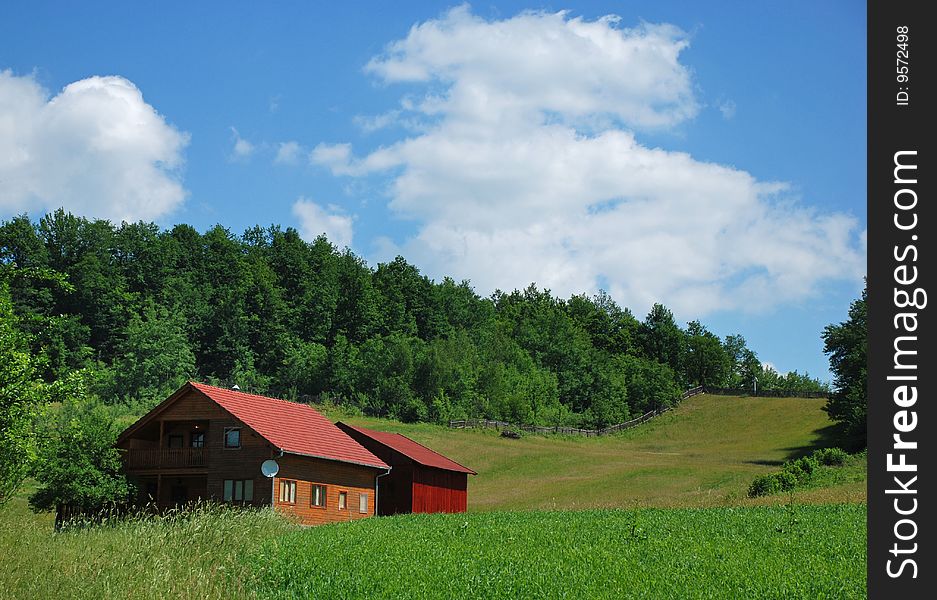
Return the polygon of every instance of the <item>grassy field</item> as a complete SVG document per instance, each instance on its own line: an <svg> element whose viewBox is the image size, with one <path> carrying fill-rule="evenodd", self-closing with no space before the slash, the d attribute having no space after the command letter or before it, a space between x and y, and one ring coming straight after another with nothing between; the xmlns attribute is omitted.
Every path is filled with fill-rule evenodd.
<svg viewBox="0 0 937 600"><path fill-rule="evenodd" d="M412 425L368 418L331 416L355 424L404 434L479 472L469 479L469 511L677 507L747 506L787 501L783 498L747 499L747 489L754 477L777 470L783 461L805 455L817 448L845 443L822 410L824 399L758 398L699 395L684 401L678 408L636 428L617 435L599 438L528 435L519 440L499 437L494 430L454 430L427 424ZM858 474L847 480L830 482L828 487L798 492L799 502L865 502L864 464Z"/></svg>
<svg viewBox="0 0 937 600"><path fill-rule="evenodd" d="M865 595L865 507L861 505L614 511L483 513L464 515L414 515L390 519L375 519L298 531L268 542L259 553L249 557L257 577L251 581L258 593L273 598L562 598L787 598L859 598Z"/></svg>
<svg viewBox="0 0 937 600"><path fill-rule="evenodd" d="M25 494L20 494L0 510L0 599L89 599L133 598L222 599L251 597L244 584L251 575L250 566L240 560L240 553L294 529L293 525L267 511L234 511L210 508L191 515L170 515L162 519L137 520L54 534L51 514L35 515L26 508Z"/></svg>
<svg viewBox="0 0 937 600"><path fill-rule="evenodd" d="M332 415L356 424L402 432L480 472L469 481L469 514L392 517L302 530L267 511L243 512L212 508L191 514L53 534L51 515L33 515L26 507L27 489L0 510L0 598L155 598L330 597L702 597L850 598L863 596L865 539L865 465L859 458L804 491L748 500L746 491L754 476L778 470L780 462L838 442L818 400L743 398L699 396L640 428L603 439L527 435L518 441L499 437L495 431L467 431Z"/></svg>

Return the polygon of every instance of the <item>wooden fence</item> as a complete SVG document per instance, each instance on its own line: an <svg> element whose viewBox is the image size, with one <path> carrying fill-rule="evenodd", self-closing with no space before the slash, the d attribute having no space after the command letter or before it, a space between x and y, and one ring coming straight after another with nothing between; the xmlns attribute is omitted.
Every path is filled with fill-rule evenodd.
<svg viewBox="0 0 937 600"><path fill-rule="evenodd" d="M785 397L808 398L829 398L829 392L821 391L801 391L795 390L791 391L787 390L758 390L754 393L749 390L730 388L707 387L704 390L706 394L758 397Z"/></svg>
<svg viewBox="0 0 937 600"><path fill-rule="evenodd" d="M551 433L556 434L579 435L590 437L596 437L618 432L631 428L646 422L670 409L669 407L652 410L634 419L604 428L596 429L588 429L558 426L550 427L531 425L520 425L502 421L482 419L454 420L449 422L449 428L492 428L500 430L518 430L541 434ZM701 385L683 392L681 400L703 393L704 389Z"/></svg>

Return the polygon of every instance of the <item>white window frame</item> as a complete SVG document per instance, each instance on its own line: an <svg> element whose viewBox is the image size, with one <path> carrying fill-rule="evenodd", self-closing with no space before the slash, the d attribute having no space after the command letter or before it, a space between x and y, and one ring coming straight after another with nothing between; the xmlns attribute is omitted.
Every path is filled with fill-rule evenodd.
<svg viewBox="0 0 937 600"><path fill-rule="evenodd" d="M368 493L359 493L359 513L364 514L368 513Z"/></svg>
<svg viewBox="0 0 937 600"><path fill-rule="evenodd" d="M279 481L280 485L279 490L279 502L286 504L295 504L296 500L296 492L297 480L281 479Z"/></svg>
<svg viewBox="0 0 937 600"><path fill-rule="evenodd" d="M327 500L327 486L323 484L312 483L310 490L310 506L314 508L326 508ZM322 502L317 503L317 491L321 492L318 499Z"/></svg>

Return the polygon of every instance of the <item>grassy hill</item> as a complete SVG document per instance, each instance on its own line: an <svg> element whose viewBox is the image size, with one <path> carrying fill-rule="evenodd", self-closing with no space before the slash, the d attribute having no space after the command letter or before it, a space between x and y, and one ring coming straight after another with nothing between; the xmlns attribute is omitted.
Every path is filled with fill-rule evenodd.
<svg viewBox="0 0 937 600"><path fill-rule="evenodd" d="M480 472L469 480L469 511L659 507L702 507L775 503L789 498L748 499L746 493L752 478L776 470L783 461L805 455L817 448L849 442L841 438L823 410L824 399L734 397L701 395L686 399L678 408L623 434L599 438L526 434L521 440L500 437L495 430L457 430L425 424L406 424L364 417L330 416L354 424L401 433ZM864 471L860 469L845 481L826 488L797 491L798 502L865 502Z"/></svg>

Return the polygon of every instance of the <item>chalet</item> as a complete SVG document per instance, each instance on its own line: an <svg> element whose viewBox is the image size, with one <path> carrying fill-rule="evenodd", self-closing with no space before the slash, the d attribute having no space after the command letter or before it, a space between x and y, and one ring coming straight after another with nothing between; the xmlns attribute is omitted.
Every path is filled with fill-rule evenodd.
<svg viewBox="0 0 937 600"><path fill-rule="evenodd" d="M467 475L477 473L403 435L372 430L339 422L338 427L392 468L389 475L381 479L378 494L378 515L390 515L400 513L465 512L467 502Z"/></svg>
<svg viewBox="0 0 937 600"><path fill-rule="evenodd" d="M139 503L152 502L160 509L201 499L242 505L263 506L273 503L276 510L296 516L305 525L356 519L376 514L379 478L391 471L389 465L369 451L310 406L197 383L189 382L119 435L117 446L124 450L124 471L140 492ZM280 466L275 478L266 478L261 472L261 464L271 458Z"/></svg>

